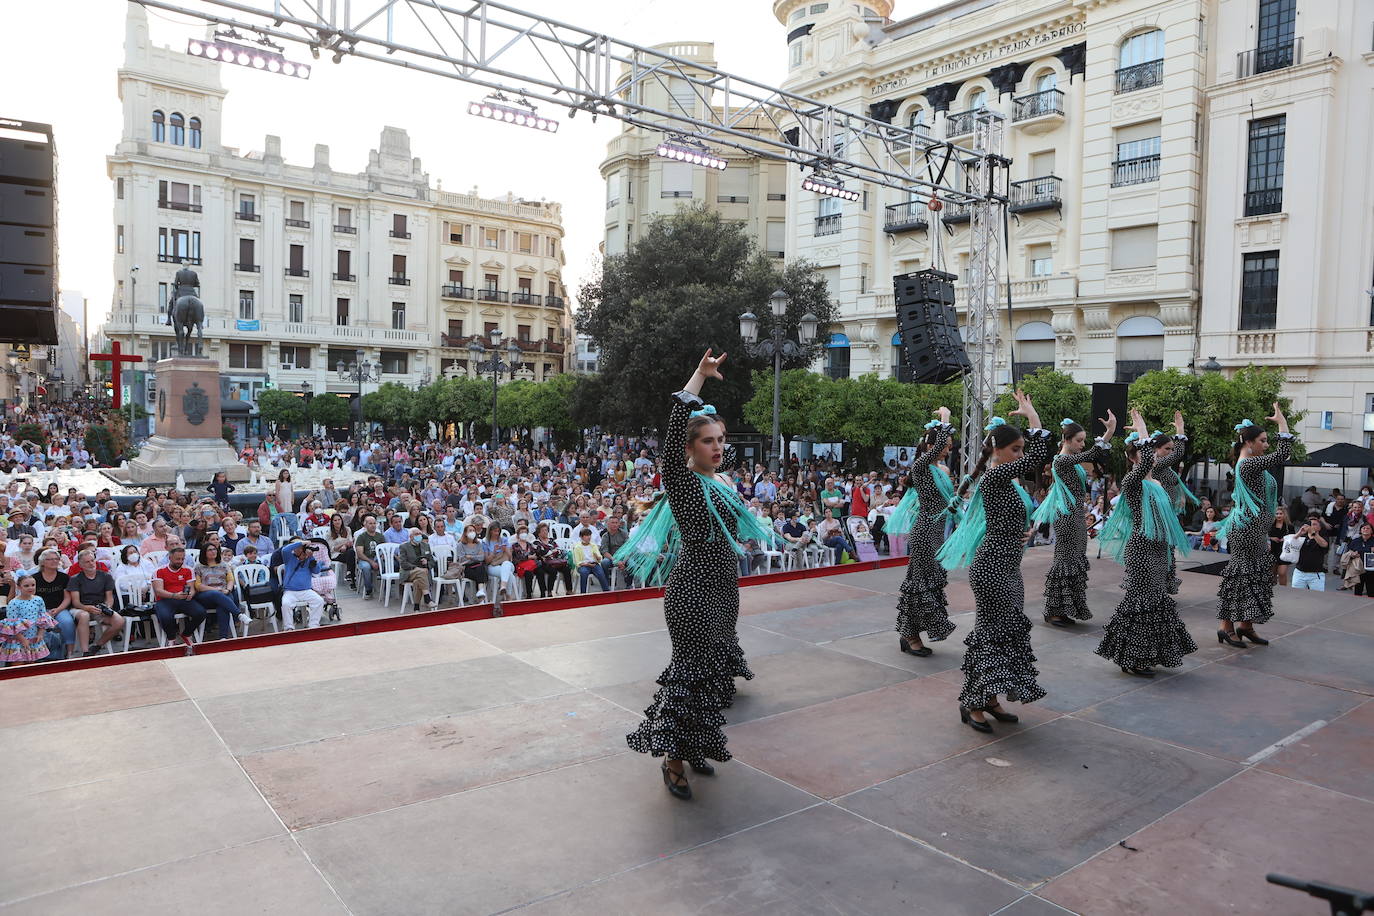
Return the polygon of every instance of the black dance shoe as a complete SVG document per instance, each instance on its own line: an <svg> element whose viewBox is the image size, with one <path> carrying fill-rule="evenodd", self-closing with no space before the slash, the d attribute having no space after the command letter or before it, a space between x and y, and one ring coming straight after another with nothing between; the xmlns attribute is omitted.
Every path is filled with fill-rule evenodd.
<svg viewBox="0 0 1374 916"><path fill-rule="evenodd" d="M684 774L676 773L670 769L665 761L661 766L664 783L671 795L678 799L689 800L693 797L691 788Z"/></svg>
<svg viewBox="0 0 1374 916"><path fill-rule="evenodd" d="M1144 678L1153 678L1156 674L1151 668L1145 667L1132 668L1125 666L1121 666L1121 670L1125 673L1132 676Z"/></svg>
<svg viewBox="0 0 1374 916"><path fill-rule="evenodd" d="M1235 632L1242 645L1246 639L1257 645L1265 646L1269 645L1270 641L1264 638L1258 637L1253 628L1237 628Z"/></svg>
<svg viewBox="0 0 1374 916"><path fill-rule="evenodd" d="M1075 623L1071 618L1060 616L1045 615L1044 619L1048 623L1053 626L1061 628L1069 628Z"/></svg>
<svg viewBox="0 0 1374 916"><path fill-rule="evenodd" d="M990 722L985 721L979 722L971 717L969 709L960 705L960 716L961 722L980 732L988 733L992 733L993 729Z"/></svg>
<svg viewBox="0 0 1374 916"><path fill-rule="evenodd" d="M984 707L982 711L991 716L999 722L1007 722L1014 723L1020 721L1017 715L1004 711L1000 705Z"/></svg>
<svg viewBox="0 0 1374 916"><path fill-rule="evenodd" d="M920 657L927 657L933 654L933 650L925 646L921 646L918 648L913 648L908 640L903 637L899 637L899 643L902 652Z"/></svg>
<svg viewBox="0 0 1374 916"><path fill-rule="evenodd" d="M1234 638L1231 634L1224 630L1218 630L1217 635L1218 643L1240 648L1244 648L1245 644L1243 640Z"/></svg>
<svg viewBox="0 0 1374 916"><path fill-rule="evenodd" d="M716 773L714 766L704 761L699 764L694 762L690 764L693 771L699 774L707 776L714 776Z"/></svg>

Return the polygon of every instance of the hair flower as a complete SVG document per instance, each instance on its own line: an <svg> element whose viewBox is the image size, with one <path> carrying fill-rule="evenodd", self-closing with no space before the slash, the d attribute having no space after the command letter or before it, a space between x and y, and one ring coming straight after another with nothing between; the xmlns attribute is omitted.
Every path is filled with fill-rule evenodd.
<svg viewBox="0 0 1374 916"><path fill-rule="evenodd" d="M1233 427L1235 431L1239 432L1245 428L1256 425L1248 418L1244 419Z"/></svg>
<svg viewBox="0 0 1374 916"><path fill-rule="evenodd" d="M1064 427L1075 423L1075 421L1069 418L1065 418L1060 420L1060 426Z"/></svg>
<svg viewBox="0 0 1374 916"><path fill-rule="evenodd" d="M689 418L693 418L701 416L714 416L717 412L714 406L709 404L705 404L699 410L690 411Z"/></svg>
<svg viewBox="0 0 1374 916"><path fill-rule="evenodd" d="M1124 441L1128 444L1133 442L1139 439L1139 434L1137 431L1133 431L1126 436Z"/></svg>
<svg viewBox="0 0 1374 916"><path fill-rule="evenodd" d="M1006 425L1006 420L1001 417L993 416L984 428L984 432L991 432L996 428L1000 426Z"/></svg>
<svg viewBox="0 0 1374 916"><path fill-rule="evenodd" d="M932 420L925 424L924 427L926 429L933 429L943 424L938 420Z"/></svg>

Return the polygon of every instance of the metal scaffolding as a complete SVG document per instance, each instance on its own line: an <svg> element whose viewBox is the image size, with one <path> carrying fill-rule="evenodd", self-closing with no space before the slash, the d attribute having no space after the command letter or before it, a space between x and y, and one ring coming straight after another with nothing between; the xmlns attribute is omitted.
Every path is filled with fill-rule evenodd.
<svg viewBox="0 0 1374 916"><path fill-rule="evenodd" d="M972 368L965 376L963 423L965 446L962 464L966 473L971 471L979 456L982 431L996 396L996 367L999 348L998 307L998 279L1001 256L1006 240L1006 208L1009 192L1009 160L1003 158L1004 118L996 112L981 110L974 115L974 145L976 153L969 167L968 185L978 198L971 208L970 262L965 340Z"/></svg>

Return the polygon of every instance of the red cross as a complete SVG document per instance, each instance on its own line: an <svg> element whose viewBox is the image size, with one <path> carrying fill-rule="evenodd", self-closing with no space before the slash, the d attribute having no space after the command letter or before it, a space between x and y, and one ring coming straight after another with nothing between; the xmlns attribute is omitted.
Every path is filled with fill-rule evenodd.
<svg viewBox="0 0 1374 916"><path fill-rule="evenodd" d="M110 353L94 353L89 356L90 361L107 361L111 363L110 371L112 386L112 407L117 410L122 406L122 389L121 385L122 363L133 363L143 361L143 357L139 355L122 354L120 342L116 340L112 344Z"/></svg>

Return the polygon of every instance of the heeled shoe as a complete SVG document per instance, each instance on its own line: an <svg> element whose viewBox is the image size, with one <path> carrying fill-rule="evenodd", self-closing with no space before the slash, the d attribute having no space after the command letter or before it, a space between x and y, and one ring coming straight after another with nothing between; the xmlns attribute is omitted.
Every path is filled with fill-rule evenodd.
<svg viewBox="0 0 1374 916"><path fill-rule="evenodd" d="M1047 623L1058 628L1070 628L1074 623L1073 619L1062 616L1056 616L1046 615L1044 618Z"/></svg>
<svg viewBox="0 0 1374 916"><path fill-rule="evenodd" d="M675 772L670 769L665 761L661 766L664 783L670 794L679 799L688 800L692 798L691 788L684 774Z"/></svg>
<svg viewBox="0 0 1374 916"><path fill-rule="evenodd" d="M1019 717L1015 714L1004 711L1000 704L996 706L990 706L984 707L982 711L987 715L991 715L995 719L1000 722L1007 722L1012 723L1019 722Z"/></svg>
<svg viewBox="0 0 1374 916"><path fill-rule="evenodd" d="M714 766L706 762L699 763L691 763L690 765L693 771L704 776L714 776L716 773Z"/></svg>
<svg viewBox="0 0 1374 916"><path fill-rule="evenodd" d="M1242 645L1246 639L1257 645L1266 646L1270 644L1270 641L1264 638L1258 637L1253 628L1237 628L1235 632Z"/></svg>
<svg viewBox="0 0 1374 916"><path fill-rule="evenodd" d="M1224 630L1218 630L1217 635L1218 643L1240 648L1244 648L1245 644L1243 640L1234 639L1231 634Z"/></svg>
<svg viewBox="0 0 1374 916"><path fill-rule="evenodd" d="M960 705L960 718L962 723L968 725L976 731L987 733L991 733L993 729L990 723L986 721L979 722L971 717L969 709Z"/></svg>
<svg viewBox="0 0 1374 916"><path fill-rule="evenodd" d="M1144 678L1153 678L1156 672L1150 668L1133 668L1121 666L1122 672L1132 676Z"/></svg>
<svg viewBox="0 0 1374 916"><path fill-rule="evenodd" d="M899 643L902 652L920 657L927 657L933 654L933 650L923 645L917 648L913 648L908 640L903 637L899 637Z"/></svg>

